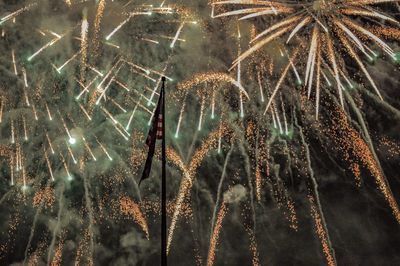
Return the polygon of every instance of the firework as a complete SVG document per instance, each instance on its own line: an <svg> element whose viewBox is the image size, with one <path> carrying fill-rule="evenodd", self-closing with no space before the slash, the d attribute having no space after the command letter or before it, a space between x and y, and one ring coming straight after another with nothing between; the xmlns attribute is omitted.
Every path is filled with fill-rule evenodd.
<svg viewBox="0 0 400 266"><path fill-rule="evenodd" d="M269 43L283 38L287 45L296 47L301 46L308 50L308 55L300 53L298 56L294 55L289 61L301 65L305 65L305 74L304 78L308 93L308 98L310 98L313 87L316 95L316 115L318 119L318 113L320 97L319 96L321 84L320 76L328 74L334 79L341 104L344 105L343 98L343 80L353 87L347 75L347 68L343 58L350 57L354 59L378 96L383 99L374 79L372 78L360 57L360 53L370 61L374 61L377 56L376 48L380 48L391 60L396 61L398 56L388 44L368 29L368 25L361 24L359 20L381 25L380 20L384 20L388 23L398 26L399 22L379 8L379 4L386 3L393 3L397 1L349 1L306 1L302 3L288 3L283 1L259 2L237 1L218 1L213 3L213 9L232 5L233 11L223 11L213 17L239 16L238 20L248 20L263 16L272 16L273 23L252 38L250 48L239 56L234 62L233 67L238 66L241 61L253 54ZM276 88L270 97L266 110L270 107L271 102L287 72L286 67ZM347 53L342 55L340 49L344 49ZM326 85L331 86L328 80ZM385 24L380 28L385 29Z"/></svg>
<svg viewBox="0 0 400 266"><path fill-rule="evenodd" d="M3 163L0 210L5 219L0 240L0 263L5 264L77 264L100 265L157 264L154 254L158 252L161 207L159 201L159 150L156 146L152 177L139 188L137 183L146 157L145 134L154 113L163 75L167 80L166 100L168 260L175 265L215 265L221 262L233 265L239 261L255 265L312 264L365 263L365 250L354 243L377 253L381 251L361 237L380 235L385 242L376 242L390 252L395 236L388 242L383 236L387 227L394 234L392 211L396 220L400 221L395 188L391 189L390 171L398 168L398 146L393 125L383 135L379 119L393 121L400 116L393 101L383 102L367 90L357 90L353 74L360 74L382 99L380 84L365 61L375 61L379 51L394 61L399 58L388 38L399 38L398 22L386 12L395 1L307 1L299 3L280 1L215 1L211 4L213 19L204 16L185 1L158 2L110 0L90 1L75 0L54 2L45 0L32 2L24 7L7 3L0 21L3 78L0 82L0 128L3 135L0 144L0 159ZM348 230L357 217L367 224L343 235L340 226ZM349 175L355 185L345 194ZM379 190L367 191L371 180ZM230 25L230 16L241 16ZM384 259L386 264L399 263ZM358 93L366 95L365 103ZM382 209L380 201L389 205ZM361 212L353 211L362 205ZM295 82L296 89L287 80ZM251 21L251 25L239 21Z"/></svg>

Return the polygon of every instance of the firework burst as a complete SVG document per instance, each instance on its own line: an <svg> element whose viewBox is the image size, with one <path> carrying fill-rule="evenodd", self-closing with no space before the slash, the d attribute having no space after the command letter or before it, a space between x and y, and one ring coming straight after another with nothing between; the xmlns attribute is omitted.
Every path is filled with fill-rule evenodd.
<svg viewBox="0 0 400 266"><path fill-rule="evenodd" d="M321 0L317 1L304 1L300 3L292 3L284 1L220 1L212 3L213 9L223 9L216 17L239 16L239 20L252 20L265 16L272 16L271 24L252 38L250 48L239 56L234 62L232 68L270 42L282 39L288 47L294 47L292 54L288 55L289 61L280 81L276 86L266 106L265 113L269 109L282 81L285 77L290 66L294 64L300 66L304 69L304 83L307 88L308 99L314 90L316 110L316 118L318 118L320 95L321 86L330 87L334 81L341 104L344 105L343 94L346 86L353 88L353 84L349 77L344 57L349 57L353 58L375 92L383 100L381 93L362 60L362 56L372 63L378 56L377 47L394 62L399 62L399 55L384 41L367 28L372 24L377 25L388 37L391 28L385 24L391 24L398 28L399 22L379 8L383 4L393 4L398 1L336 1ZM233 11L225 11L223 7L234 7ZM284 56L285 47L281 47L281 52ZM306 51L308 53L300 53L299 49ZM297 75L298 83L302 82Z"/></svg>
<svg viewBox="0 0 400 266"><path fill-rule="evenodd" d="M375 61L379 50L395 61L398 56L383 37L399 38L398 22L384 12L394 1L249 1L219 1L212 4L213 17L241 16L241 20L252 20L250 49L243 51L246 38L241 24L235 22L231 36L222 30L220 20L204 18L197 24L186 2L172 5L162 2L111 0L88 1L76 0L54 1L44 0L17 7L8 3L1 19L0 70L5 73L0 80L0 168L2 172L0 206L1 215L6 214L0 239L0 263L45 264L49 265L76 264L101 265L158 264L159 231L161 208L159 201L159 164L160 148L156 148L151 178L139 188L137 181L146 157L145 136L157 102L162 76L167 77L166 97L168 260L174 265L266 264L284 265L296 263L363 264L354 235L374 236L361 231L386 219L393 224L390 209L399 222L400 214L395 196L384 173L388 167L382 156L387 149L394 169L398 168L399 147L396 136L381 137L379 148L375 149L374 135L369 133L367 121L369 115L356 91L346 90L354 84L349 75L358 70L381 97L377 83L368 72L364 59ZM340 177L353 177L349 193L352 197L368 187L368 179L377 190L364 194L379 203L378 222L368 224L352 234L343 234L336 227L345 224L344 232L349 232L349 220L359 215L363 221L372 220L351 209L357 202L336 194L329 198L327 186L338 186L337 192L347 191ZM400 117L397 109L371 95L376 104L396 118ZM292 72L298 85L306 84L297 90L285 82ZM352 212L343 223L338 222L338 210ZM235 72L225 73L234 59ZM261 29L259 20L267 21L269 26ZM372 243L373 252L380 253L377 243ZM200 35L196 28L207 31L208 36ZM375 214L372 204L368 204L368 212ZM380 208L385 199L390 207ZM318 121L310 114L315 108ZM334 208L339 201L345 205ZM371 243L363 241L364 248Z"/></svg>

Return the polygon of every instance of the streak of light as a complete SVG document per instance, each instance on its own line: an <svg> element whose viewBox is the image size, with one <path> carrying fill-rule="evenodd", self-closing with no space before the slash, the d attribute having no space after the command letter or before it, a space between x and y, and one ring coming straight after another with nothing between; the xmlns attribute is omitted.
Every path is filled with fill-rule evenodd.
<svg viewBox="0 0 400 266"><path fill-rule="evenodd" d="M52 143L47 132L46 133L46 137L48 141L50 149L51 149L53 155L55 153L53 147Z"/></svg>
<svg viewBox="0 0 400 266"><path fill-rule="evenodd" d="M170 45L171 48L173 48L176 42L176 40L177 40L180 33L184 25L184 22L182 22L179 27L171 44Z"/></svg>
<svg viewBox="0 0 400 266"><path fill-rule="evenodd" d="M100 141L99 141L97 137L95 137L95 138L97 142L100 146L104 153L106 154L110 161L114 160L112 158L107 151Z"/></svg>
<svg viewBox="0 0 400 266"><path fill-rule="evenodd" d="M92 119L89 114L82 105L83 104L78 103L79 106L89 120L90 122Z"/></svg>
<svg viewBox="0 0 400 266"><path fill-rule="evenodd" d="M84 144L86 148L92 157L94 161L98 161L97 160L92 151L85 138L83 136L82 138L84 142Z"/></svg>
<svg viewBox="0 0 400 266"><path fill-rule="evenodd" d="M54 177L50 162L50 161L47 154L46 150L45 150L43 146L46 161L51 177L52 181L56 180L54 178Z"/></svg>
<svg viewBox="0 0 400 266"><path fill-rule="evenodd" d="M212 266L214 262L216 249L220 232L222 227L222 223L224 218L226 215L227 211L227 207L225 202L223 202L218 213L216 224L215 224L211 240L210 239L210 244L207 261L207 266Z"/></svg>
<svg viewBox="0 0 400 266"><path fill-rule="evenodd" d="M12 59L14 70L15 75L17 76L18 74L16 65L15 58L14 50L12 49L11 53L12 51Z"/></svg>
<svg viewBox="0 0 400 266"><path fill-rule="evenodd" d="M68 143L67 141L66 144L66 145L71 157L73 160L74 164L77 164L77 162L74 156L71 148L69 144Z"/></svg>
<svg viewBox="0 0 400 266"><path fill-rule="evenodd" d="M137 102L134 108L130 117L127 125L125 129L128 130L129 130L130 125L134 115L137 109L142 98L141 96L140 98Z"/></svg>

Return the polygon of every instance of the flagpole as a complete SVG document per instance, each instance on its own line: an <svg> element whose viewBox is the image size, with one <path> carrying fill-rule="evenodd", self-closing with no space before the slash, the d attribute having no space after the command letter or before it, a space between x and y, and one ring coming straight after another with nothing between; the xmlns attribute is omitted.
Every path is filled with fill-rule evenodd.
<svg viewBox="0 0 400 266"><path fill-rule="evenodd" d="M162 172L161 205L162 209L161 230L161 266L167 266L167 249L166 251L167 236L166 201L166 159L165 130L165 119L166 121L165 112L165 77L162 77L162 132Z"/></svg>

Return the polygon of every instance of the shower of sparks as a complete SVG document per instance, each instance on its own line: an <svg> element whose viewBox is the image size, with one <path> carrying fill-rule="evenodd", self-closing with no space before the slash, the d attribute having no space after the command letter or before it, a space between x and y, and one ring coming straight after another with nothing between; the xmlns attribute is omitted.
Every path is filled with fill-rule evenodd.
<svg viewBox="0 0 400 266"><path fill-rule="evenodd" d="M400 39L399 22L384 11L383 5L393 4L398 0L308 1L254 1L240 0L212 1L212 18L239 16L234 28L232 48L236 58L228 74L213 67L181 77L174 56L187 49L193 52L197 38L187 33L191 28L206 25L205 19L197 20L186 7L164 2L138 4L133 1L86 1L64 0L53 10L41 1L35 1L15 11L7 12L0 19L4 64L6 84L0 84L0 122L3 138L0 149L7 190L0 198L0 204L10 209L0 244L0 264L9 263L14 257L23 264L34 265L40 264L55 265L69 263L93 265L99 255L99 244L116 223L125 231L135 227L134 236L141 249L158 240L157 229L161 210L154 179L148 186L139 188L136 181L146 157L144 132L148 131L160 93L162 76L167 78L167 144L168 174L172 175L169 185L167 208L168 220L167 251L169 256L176 256L183 235L195 244L192 256L200 265L204 264L202 254L207 254L206 265L214 265L225 233L224 226L233 223L227 218L228 208L234 215L238 204L252 265L262 265L262 260L260 228L262 224L258 216L266 201L281 211L284 223L294 232L303 231L298 220L299 206L308 204L307 213L314 226L316 239L320 242L322 257L328 265L337 265L333 241L330 236L312 166L309 136L316 132L333 143L323 149L329 153L338 154L346 172L354 177L357 188L362 189L364 175L373 177L379 190L390 207L396 220L400 223L400 210L375 150L383 150L389 161L399 160L400 147L396 141L383 136L375 149L365 125L360 121L360 132L353 125L346 107L357 113L348 91L355 88L354 74L362 74L381 101L383 96L365 60L372 63L381 51L395 63L399 63L400 56L388 43L389 38ZM214 174L220 174L221 178L216 191L207 191L213 217L197 213L195 207L204 187L199 181L213 182ZM239 23L243 20L253 21L262 16L270 17L272 22L259 32L258 20L252 25L250 47L242 53L245 34ZM224 191L234 194L232 186L242 180L244 203L226 201ZM288 184L294 185L293 179L305 181L307 188L302 203ZM198 236L195 222L208 220L210 233ZM129 237L133 230L105 242L131 245ZM203 167L213 167L213 176L204 178ZM284 83L292 75L298 91ZM357 72L345 65L349 58L358 66ZM310 120L302 111L316 108ZM52 16L58 21L53 25L45 19ZM152 171L158 176L156 162ZM42 18L44 23L32 25ZM155 162L160 153L157 146ZM26 238L19 232L29 232ZM336 96L329 89L333 86Z"/></svg>
<svg viewBox="0 0 400 266"><path fill-rule="evenodd" d="M321 85L320 76L328 72L335 83L341 104L344 105L343 94L343 79L349 84L344 58L349 57L353 58L377 95L383 100L381 93L376 83L368 71L359 54L370 61L376 60L377 52L373 50L379 47L391 60L396 61L399 56L389 45L366 27L360 23L360 19L369 21L390 32L390 24L399 27L400 23L395 19L380 10L379 5L398 2L396 0L374 1L364 1L360 0L350 1L305 1L301 3L293 3L285 1L253 2L239 0L237 1L217 1L212 3L215 18L233 16L239 16L238 20L250 20L262 16L272 16L274 22L259 33L251 40L251 47L240 55L234 62L233 67L239 66L240 62L259 50L264 46L279 39L284 39L288 47L293 46L295 42L300 44L308 54L304 53L297 57L290 60L290 64L296 61L298 65L305 63L305 85L308 89L308 97L310 98L313 87L316 95L316 117L318 118L319 95ZM272 94L268 106L276 94ZM347 54L341 54L341 50L346 50ZM216 9L222 10L215 16ZM287 73L283 72L282 79ZM226 7L233 8L227 11ZM385 36L391 36L388 32Z"/></svg>
<svg viewBox="0 0 400 266"><path fill-rule="evenodd" d="M180 157L172 150L168 150L167 156L171 161L183 171L184 175L182 179L177 198L175 208L172 219L171 224L169 228L167 246L167 252L169 251L172 241L178 218L179 218L180 212L187 195L190 195L190 191L193 185L193 179L195 175L196 170L200 165L203 159L212 149L214 147L220 130L216 131L211 133L209 137L202 143L201 148L196 151L191 160L188 166L185 165ZM228 134L228 128L224 127L225 128L220 129Z"/></svg>
<svg viewBox="0 0 400 266"><path fill-rule="evenodd" d="M225 202L223 202L218 213L218 216L217 221L214 227L212 237L210 241L210 245L209 250L207 261L207 266L212 266L214 262L216 249L217 247L218 240L222 225L223 220L226 215L227 211L227 207Z"/></svg>
<svg viewBox="0 0 400 266"><path fill-rule="evenodd" d="M134 202L128 198L121 198L120 200L121 212L127 215L132 216L134 220L138 223L146 234L147 239L149 238L149 234L148 227L146 221L141 212L138 205Z"/></svg>
<svg viewBox="0 0 400 266"><path fill-rule="evenodd" d="M19 89L23 95L24 106L7 103L13 100L11 89L9 95L1 95L0 119L2 123L6 119L11 144L10 153L10 184L21 186L24 197L29 196L29 191L35 189L40 180L32 180L30 176L35 174L34 165L26 159L28 146L22 143L21 138L26 141L30 140L34 146L42 146L41 158L36 162L40 165L44 162L47 172L43 177L51 180L56 188L62 178L71 184L80 179L89 159L93 162L106 160L110 162L110 169L114 169L113 156L115 152L111 147L109 139L102 134L94 135L96 126L102 125L101 119L106 118L112 120L112 126L125 140L130 140L131 133L137 134L137 123L134 119L144 113L148 116L152 115L155 105L152 98L159 95L161 77L167 75L165 66L160 69L145 67L131 59L137 52L124 49L122 45L103 41L103 39L111 40L111 35L103 35L111 27L104 21L111 12L121 12L121 18L126 14L133 19L124 21L111 31L113 36L112 40L117 42L128 32L123 30L135 22L153 23L157 21L146 18L153 14L158 14L158 20L167 27L171 27L175 33L172 39L173 46L178 46L190 20L185 13L185 19L178 23L170 17L181 17L180 11L170 7L159 8L144 4L137 7L144 12L138 12L134 5L124 5L125 10L121 10L118 4L104 1L100 1L94 6L84 2L83 17L71 25L66 25L63 31L58 28L59 33L49 30L35 28L34 33L39 32L44 41L35 49L30 46L27 59L21 56L27 53L16 48L11 49L11 56L10 60L13 73L23 84ZM26 253L25 261L33 262L48 254L47 264L58 265L62 259L65 231L61 234L56 232L61 230L60 216L64 202L64 188L57 196L59 213L52 240L48 247L49 251L44 253L47 243L33 253ZM88 180L84 173L85 209L91 213L88 217L88 228L82 231L84 237L79 242L76 258L76 262L90 261L94 251L90 247L95 233L92 228L93 220L92 200L88 193L92 193ZM149 235L146 217L142 216L138 205L131 200L121 197L121 214L131 216L142 227L148 239ZM32 12L39 12L34 8L42 6L39 2L27 6L2 18L0 23L6 28L11 21L21 27L29 27L19 25L15 18L21 15L21 22ZM142 90L135 86L136 82L127 79L127 69L131 77L138 76L147 79L151 83L145 82ZM72 76L79 90L75 91L72 86L67 89L62 81L64 76ZM50 67L44 75L34 71L33 64L40 64L44 62ZM75 42L81 42L68 46L73 50L67 49L56 57L53 53L68 41ZM122 97L111 98L109 91L114 97L117 83L123 88L126 94ZM66 6L71 7L67 12L76 13L75 1L65 1ZM149 36L160 44L168 33ZM133 110L129 118L121 117L119 113L128 113L128 110ZM70 107L67 103L72 94L75 100ZM51 66L61 76L57 77L51 72ZM47 119L38 124L44 113ZM146 107L145 101L150 101L151 107ZM113 55L117 54L117 60L113 61ZM40 134L45 138L38 142ZM87 122L80 121L83 116ZM91 16L93 7L95 16ZM101 54L103 60L97 60ZM86 221L83 215L80 221ZM95 108L94 102L100 106ZM2 29L3 37L6 31ZM13 226L19 225L15 221ZM120 49L111 51L107 49ZM59 102L60 98L64 103Z"/></svg>

